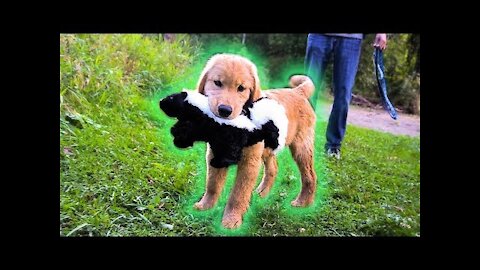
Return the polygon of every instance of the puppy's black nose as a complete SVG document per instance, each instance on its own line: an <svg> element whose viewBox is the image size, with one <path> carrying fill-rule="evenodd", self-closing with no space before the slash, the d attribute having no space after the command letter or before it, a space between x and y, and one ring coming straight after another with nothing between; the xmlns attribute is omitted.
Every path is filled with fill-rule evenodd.
<svg viewBox="0 0 480 270"><path fill-rule="evenodd" d="M232 112L232 108L230 106L226 105L222 105L224 104L220 105L219 104L218 110L221 117L228 117Z"/></svg>

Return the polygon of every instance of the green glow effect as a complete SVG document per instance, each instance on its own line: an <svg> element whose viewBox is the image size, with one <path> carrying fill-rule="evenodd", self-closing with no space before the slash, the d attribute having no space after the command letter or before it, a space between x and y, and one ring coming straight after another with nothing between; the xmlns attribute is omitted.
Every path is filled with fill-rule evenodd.
<svg viewBox="0 0 480 270"><path fill-rule="evenodd" d="M325 117L318 112L322 111L319 107L321 103L317 103L317 118L314 159L317 176L317 190L314 203L308 207L304 208L291 207L290 202L295 199L300 191L301 186L300 173L288 149L284 149L277 155L278 169L278 174L271 190L266 198L262 198L254 191L250 203L250 207L244 215L242 225L236 229L224 229L221 224L224 209L234 183L237 166L230 166L224 188L216 205L209 210L199 211L193 208L194 203L200 200L205 190L206 172L205 155L206 143L197 143L190 149L178 149L173 144L173 138L170 134L170 129L177 120L168 118L158 107L159 100L168 95L180 91L184 88L189 89L195 89L200 74L208 58L217 53L232 53L241 55L246 57L256 64L258 71L262 89L282 88L288 86L290 76L296 74L304 74L303 59L298 62L283 63L286 68L279 72L278 80L270 81L267 75L267 61L255 49L247 48L238 43L208 45L202 52L198 61L175 82L153 95L149 102L150 106L149 111L153 119L159 122L159 132L165 138L169 138L163 147L176 156L180 162L189 156L198 156L198 169L195 173L194 188L192 192L186 195L182 203L182 210L186 215L209 222L213 227L217 236L238 236L251 235L254 227L262 225L257 215L264 207L279 204L280 215L298 219L307 219L320 212L327 193L325 165L324 154L317 149L322 149L325 142ZM255 188L260 184L263 174L263 167L262 165Z"/></svg>

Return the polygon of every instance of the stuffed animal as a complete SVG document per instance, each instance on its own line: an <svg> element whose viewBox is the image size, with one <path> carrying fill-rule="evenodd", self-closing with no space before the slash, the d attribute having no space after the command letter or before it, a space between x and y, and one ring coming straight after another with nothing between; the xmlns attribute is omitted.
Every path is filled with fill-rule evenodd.
<svg viewBox="0 0 480 270"><path fill-rule="evenodd" d="M238 162L244 147L250 146L264 140L265 147L271 148L275 154L284 147L288 125L288 120L285 113L285 109L278 102L264 97L246 106L243 113L234 119L224 119L213 114L209 108L207 97L195 91L185 91L170 95L160 101L160 107L168 116L177 118L178 120L171 129L171 133L174 137L174 145L180 148L186 148L192 146L197 141L209 142L214 158L210 161L210 165L217 168L227 167Z"/></svg>

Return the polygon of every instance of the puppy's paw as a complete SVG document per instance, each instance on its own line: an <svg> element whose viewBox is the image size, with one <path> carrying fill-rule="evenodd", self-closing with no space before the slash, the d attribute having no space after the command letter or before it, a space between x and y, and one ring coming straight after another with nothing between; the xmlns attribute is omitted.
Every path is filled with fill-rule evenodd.
<svg viewBox="0 0 480 270"><path fill-rule="evenodd" d="M260 197L265 198L268 194L270 191L270 187L269 187L265 184L262 182L256 189L256 191L259 195Z"/></svg>
<svg viewBox="0 0 480 270"><path fill-rule="evenodd" d="M206 210L212 208L214 204L212 202L204 201L202 198L202 200L194 204L194 208L198 210Z"/></svg>
<svg viewBox="0 0 480 270"><path fill-rule="evenodd" d="M310 205L313 201L313 199L308 200L301 198L296 198L295 200L291 202L291 205L295 207L305 207Z"/></svg>
<svg viewBox="0 0 480 270"><path fill-rule="evenodd" d="M230 214L228 215L223 217L222 222L223 227L230 229L239 228L242 223L242 218L240 215L236 215Z"/></svg>

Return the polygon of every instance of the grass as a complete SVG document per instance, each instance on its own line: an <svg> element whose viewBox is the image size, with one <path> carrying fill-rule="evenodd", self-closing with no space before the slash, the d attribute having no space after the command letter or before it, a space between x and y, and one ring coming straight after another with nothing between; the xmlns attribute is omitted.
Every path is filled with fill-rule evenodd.
<svg viewBox="0 0 480 270"><path fill-rule="evenodd" d="M60 236L218 236L227 235L256 236L418 236L420 232L420 139L388 134L351 126L347 130L341 160L325 160L322 153L325 129L325 117L320 115L317 122L315 167L319 178L317 197L313 206L305 209L292 209L289 204L300 188L299 173L287 149L279 154L279 174L270 195L265 200L254 194L243 225L239 230L225 230L220 227L221 216L232 185L236 167L229 170L226 186L216 207L202 213L192 209L193 203L201 197L205 183L204 143L187 150L174 148L169 129L175 121L160 113L156 103L162 96L179 91L179 87L195 84L196 76L187 76L189 66L197 73L199 64L198 48L191 47L187 36L181 37L172 43L166 43L152 37L137 35L61 35L60 40L61 98L60 115Z"/></svg>

